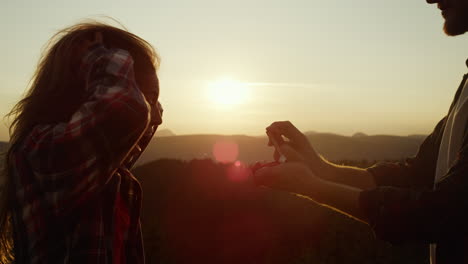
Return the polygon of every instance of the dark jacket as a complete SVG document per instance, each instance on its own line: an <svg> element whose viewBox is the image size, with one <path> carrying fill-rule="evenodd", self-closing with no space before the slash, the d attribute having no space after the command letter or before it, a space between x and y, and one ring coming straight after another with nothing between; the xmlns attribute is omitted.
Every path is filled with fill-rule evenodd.
<svg viewBox="0 0 468 264"><path fill-rule="evenodd" d="M462 146L459 151L457 159L449 171L433 189L439 150L448 115L437 124L434 130L425 140L420 147L416 156L400 163L382 163L367 169L373 174L378 187L373 190L362 191L360 198L360 204L366 215L369 223L378 237L392 243L418 242L425 243L437 243L437 264L452 263L468 263L468 130L465 126ZM466 73L457 91L449 112L453 111L468 75Z"/></svg>

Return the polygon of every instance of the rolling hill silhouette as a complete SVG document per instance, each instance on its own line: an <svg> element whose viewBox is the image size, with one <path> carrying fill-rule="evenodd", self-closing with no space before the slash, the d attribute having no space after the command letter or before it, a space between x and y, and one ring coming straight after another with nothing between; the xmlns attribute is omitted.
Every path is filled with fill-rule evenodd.
<svg viewBox="0 0 468 264"><path fill-rule="evenodd" d="M209 158L213 158L212 150L215 143L221 141L233 142L237 144L239 149L238 160L249 164L257 161L266 160L271 160L273 149L267 146L267 138L238 135L229 136L219 135L183 135L179 136L171 136L155 138L149 145L136 164L142 164L162 158L169 158L187 160ZM350 137L327 133L314 133L306 133L307 137L317 151L329 160L399 160L416 154L419 146L426 136L415 135L406 137L381 135L369 136L363 135L356 137Z"/></svg>
<svg viewBox="0 0 468 264"><path fill-rule="evenodd" d="M143 157L146 164L136 167L133 171L143 188L142 225L147 263L341 263L421 263L427 247L392 247L386 243L376 240L367 226L308 200L291 194L254 186L248 175L248 168L216 163L211 160L191 160L196 157L211 158L211 148L214 143L221 140L237 142L240 152L239 159L248 162L270 158L272 150L266 146L267 139L263 137L206 135L168 136L155 138ZM423 138L422 136L399 137L391 136L362 136L355 138L319 133L309 133L308 137L318 151L330 159L352 159L356 157L367 158L373 155L374 159L396 159L414 154ZM7 142L0 142L0 151L6 150ZM159 159L171 155L183 160Z"/></svg>
<svg viewBox="0 0 468 264"><path fill-rule="evenodd" d="M267 160L271 160L273 149L267 146L267 137L258 137L238 135L227 136L225 135L184 135L176 136L169 130L162 130L152 141L140 158L136 164L139 165L163 158L187 160L198 159L213 158L213 147L216 142L231 142L238 145L239 153L237 159L247 164L251 164L257 161ZM316 150L326 158L335 161L347 160L358 161L365 160L369 161L392 160L398 160L415 155L419 146L425 138L425 135L396 136L380 135L368 136L361 133L357 136L350 137L329 133L307 132L306 135ZM5 151L9 144L0 141L0 152Z"/></svg>
<svg viewBox="0 0 468 264"><path fill-rule="evenodd" d="M168 129L160 129L162 130L157 130L154 136L155 137L164 137L171 136L175 136L177 135L170 130Z"/></svg>
<svg viewBox="0 0 468 264"><path fill-rule="evenodd" d="M368 226L311 201L286 192L282 192L256 186L252 181L249 169L245 167L216 163L211 160L200 160L184 161L163 159L137 167L133 172L141 184L143 191L142 213L141 219L147 263L237 263L257 263L262 264L291 263L295 264L318 263L423 263L426 250L426 246L391 246L387 243L377 240Z"/></svg>

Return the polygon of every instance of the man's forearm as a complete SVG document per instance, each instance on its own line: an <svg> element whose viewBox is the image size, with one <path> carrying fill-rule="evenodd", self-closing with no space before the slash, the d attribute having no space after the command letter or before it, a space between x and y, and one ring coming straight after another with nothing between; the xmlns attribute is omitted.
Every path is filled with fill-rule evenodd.
<svg viewBox="0 0 468 264"><path fill-rule="evenodd" d="M342 184L332 182L323 180L320 184L311 189L311 193L305 194L317 202L330 207L334 209L342 212L366 223L366 218L359 204L359 198L362 191L361 189Z"/></svg>
<svg viewBox="0 0 468 264"><path fill-rule="evenodd" d="M367 170L355 167L347 166L343 166L331 163L323 158L318 158L311 162L311 166L315 174L324 180L336 183L343 184L364 190L376 188L376 184L374 179L372 175Z"/></svg>

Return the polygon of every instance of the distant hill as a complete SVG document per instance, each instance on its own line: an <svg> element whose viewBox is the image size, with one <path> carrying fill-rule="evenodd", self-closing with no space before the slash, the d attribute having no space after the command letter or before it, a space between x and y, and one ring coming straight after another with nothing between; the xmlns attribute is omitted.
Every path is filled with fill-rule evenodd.
<svg viewBox="0 0 468 264"><path fill-rule="evenodd" d="M168 129L163 129L161 130L157 130L154 136L157 137L176 136L177 135L170 130Z"/></svg>
<svg viewBox="0 0 468 264"><path fill-rule="evenodd" d="M351 137L364 137L369 136L367 134L360 132L358 132L352 135L354 136Z"/></svg>
<svg viewBox="0 0 468 264"><path fill-rule="evenodd" d="M258 137L238 135L227 136L223 135L187 135L175 136L173 132L167 129L159 131L136 164L139 165L163 158L169 158L185 160L213 158L213 147L215 143L221 141L234 143L238 145L239 154L237 159L245 163L253 163L257 161L268 160L272 159L273 148L267 146L268 141L267 137ZM404 137L400 136L377 135L369 136L362 133L357 133L351 137L328 133L311 132L306 134L309 140L317 151L330 160L351 160L355 161L366 160L370 161L381 160L399 160L416 154L419 146L425 138L425 135L412 135ZM0 152L7 150L8 143L0 141Z"/></svg>
<svg viewBox="0 0 468 264"><path fill-rule="evenodd" d="M410 135L407 137L411 138L423 140L427 137L427 135L413 134L415 135Z"/></svg>
<svg viewBox="0 0 468 264"><path fill-rule="evenodd" d="M317 151L330 160L399 160L416 154L419 146L426 137L421 135L403 137L382 135L366 136L362 135L350 137L327 133L307 133L307 137ZM215 143L221 141L226 141L236 143L239 149L239 154L238 159L243 162L250 163L263 160L272 160L273 149L267 146L267 137L257 137L237 135L230 136L216 135L184 135L182 136L171 136L155 138L150 144L139 160L137 164L142 164L162 158L170 158L186 160L191 160L197 158L213 158L212 150Z"/></svg>
<svg viewBox="0 0 468 264"><path fill-rule="evenodd" d="M318 134L318 132L314 131L307 131L303 133L307 136L308 136L316 134Z"/></svg>

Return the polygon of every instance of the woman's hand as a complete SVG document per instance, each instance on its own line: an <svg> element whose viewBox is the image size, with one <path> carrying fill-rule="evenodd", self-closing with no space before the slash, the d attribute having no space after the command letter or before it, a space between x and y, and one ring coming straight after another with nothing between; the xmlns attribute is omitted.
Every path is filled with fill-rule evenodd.
<svg viewBox="0 0 468 264"><path fill-rule="evenodd" d="M104 44L103 36L101 32L95 32L92 38L88 36L83 36L81 40L77 40L75 45L73 54L71 60L78 73L78 79L84 79L86 74L87 68L88 66L84 64L84 60L91 50L97 46Z"/></svg>
<svg viewBox="0 0 468 264"><path fill-rule="evenodd" d="M85 39L80 43L76 49L76 54L78 61L81 61L86 54L90 51L91 48L99 44L103 45L104 44L103 40L103 36L101 32L95 32L93 38L91 39Z"/></svg>
<svg viewBox="0 0 468 264"><path fill-rule="evenodd" d="M103 36L101 32L95 32L94 36L92 40L88 39L86 39L82 45L82 49L86 52L90 50L90 48L99 44L103 45Z"/></svg>

